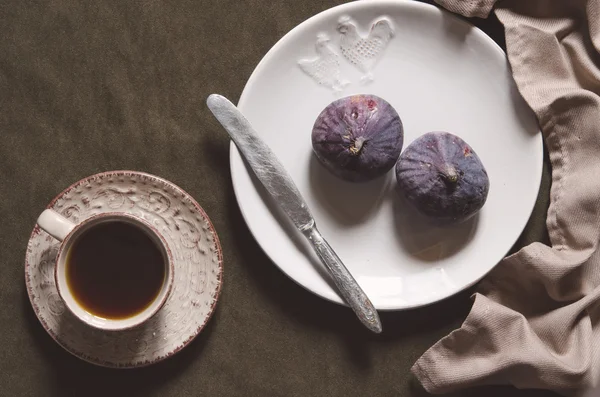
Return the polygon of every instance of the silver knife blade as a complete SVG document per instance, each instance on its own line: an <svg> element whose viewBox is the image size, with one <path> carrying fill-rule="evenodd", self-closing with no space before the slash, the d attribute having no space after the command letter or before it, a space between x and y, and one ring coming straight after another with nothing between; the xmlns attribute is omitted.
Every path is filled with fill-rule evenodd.
<svg viewBox="0 0 600 397"><path fill-rule="evenodd" d="M226 98L217 94L211 94L207 99L207 105L213 114L229 134L259 180L266 188L267 192L273 196L278 204L292 221L298 230L309 240L317 254L332 276L339 291L364 325L375 333L380 333L382 329L379 317L374 307L369 299L337 255L317 229L314 219L295 184L283 166L269 147L259 136L250 123L237 108Z"/></svg>
<svg viewBox="0 0 600 397"><path fill-rule="evenodd" d="M207 104L217 119L225 128L238 148L243 154L245 158L258 178L300 231L310 228L314 223L314 219L295 184L278 159L271 150L259 136L249 122L229 100L222 96L214 94L209 96Z"/></svg>

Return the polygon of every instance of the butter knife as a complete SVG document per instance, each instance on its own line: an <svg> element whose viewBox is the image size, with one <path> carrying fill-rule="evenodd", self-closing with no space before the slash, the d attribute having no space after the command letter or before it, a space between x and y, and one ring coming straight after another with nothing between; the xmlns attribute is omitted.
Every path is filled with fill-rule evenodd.
<svg viewBox="0 0 600 397"><path fill-rule="evenodd" d="M259 180L299 231L306 237L320 259L332 276L335 284L345 301L356 314L359 319L367 328L376 333L381 333L382 327L378 313L367 296L335 252L318 230L314 219L305 202L293 181L273 152L261 139L249 122L238 109L226 98L217 94L211 94L207 99L207 104L212 113L228 133L248 163Z"/></svg>

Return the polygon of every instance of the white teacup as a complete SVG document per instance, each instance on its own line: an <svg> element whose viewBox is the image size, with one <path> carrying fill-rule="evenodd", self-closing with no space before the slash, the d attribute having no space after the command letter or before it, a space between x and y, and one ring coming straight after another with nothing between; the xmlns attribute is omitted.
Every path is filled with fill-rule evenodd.
<svg viewBox="0 0 600 397"><path fill-rule="evenodd" d="M172 289L174 274L173 258L167 243L161 233L147 222L135 216L123 213L106 213L95 215L76 224L73 223L55 211L46 208L40 215L37 221L39 227L61 242L54 269L55 280L58 293L71 313L88 325L102 330L115 331L127 329L143 324L158 312L165 303ZM128 317L122 318L106 318L93 314L77 301L68 283L67 276L67 260L71 249L82 233L106 222L123 222L136 227L150 238L162 255L164 263L164 276L162 286L152 301L142 310Z"/></svg>

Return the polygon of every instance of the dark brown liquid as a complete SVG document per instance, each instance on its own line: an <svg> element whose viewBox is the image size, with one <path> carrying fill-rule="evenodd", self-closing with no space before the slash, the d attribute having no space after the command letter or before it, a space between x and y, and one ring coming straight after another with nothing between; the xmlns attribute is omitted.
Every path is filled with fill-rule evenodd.
<svg viewBox="0 0 600 397"><path fill-rule="evenodd" d="M109 222L99 224L82 233L72 246L67 257L66 270L67 284L76 301L86 310L96 316L109 319L121 319L130 317L144 311L157 296L165 280L165 262L162 253L150 237L136 226L123 222Z"/></svg>

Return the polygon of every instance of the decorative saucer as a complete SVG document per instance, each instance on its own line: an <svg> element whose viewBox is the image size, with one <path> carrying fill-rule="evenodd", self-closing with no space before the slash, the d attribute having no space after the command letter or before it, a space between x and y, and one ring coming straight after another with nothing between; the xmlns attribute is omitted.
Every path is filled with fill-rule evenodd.
<svg viewBox="0 0 600 397"><path fill-rule="evenodd" d="M182 189L170 182L150 174L130 171L113 171L90 176L70 186L56 197L48 206L74 222L105 212L125 212L139 217L149 222L162 232L173 253L175 276L172 293L162 309L143 326L123 331L104 332L88 326L80 321L66 309L57 291L53 275L53 268L60 243L38 227L34 227L28 245L25 264L25 277L28 294L36 315L45 329L56 342L72 354L86 361L101 366L121 368L131 368L149 365L170 357L185 347L201 332L213 313L220 293L223 269L221 248L217 234L208 216L196 201Z"/></svg>

